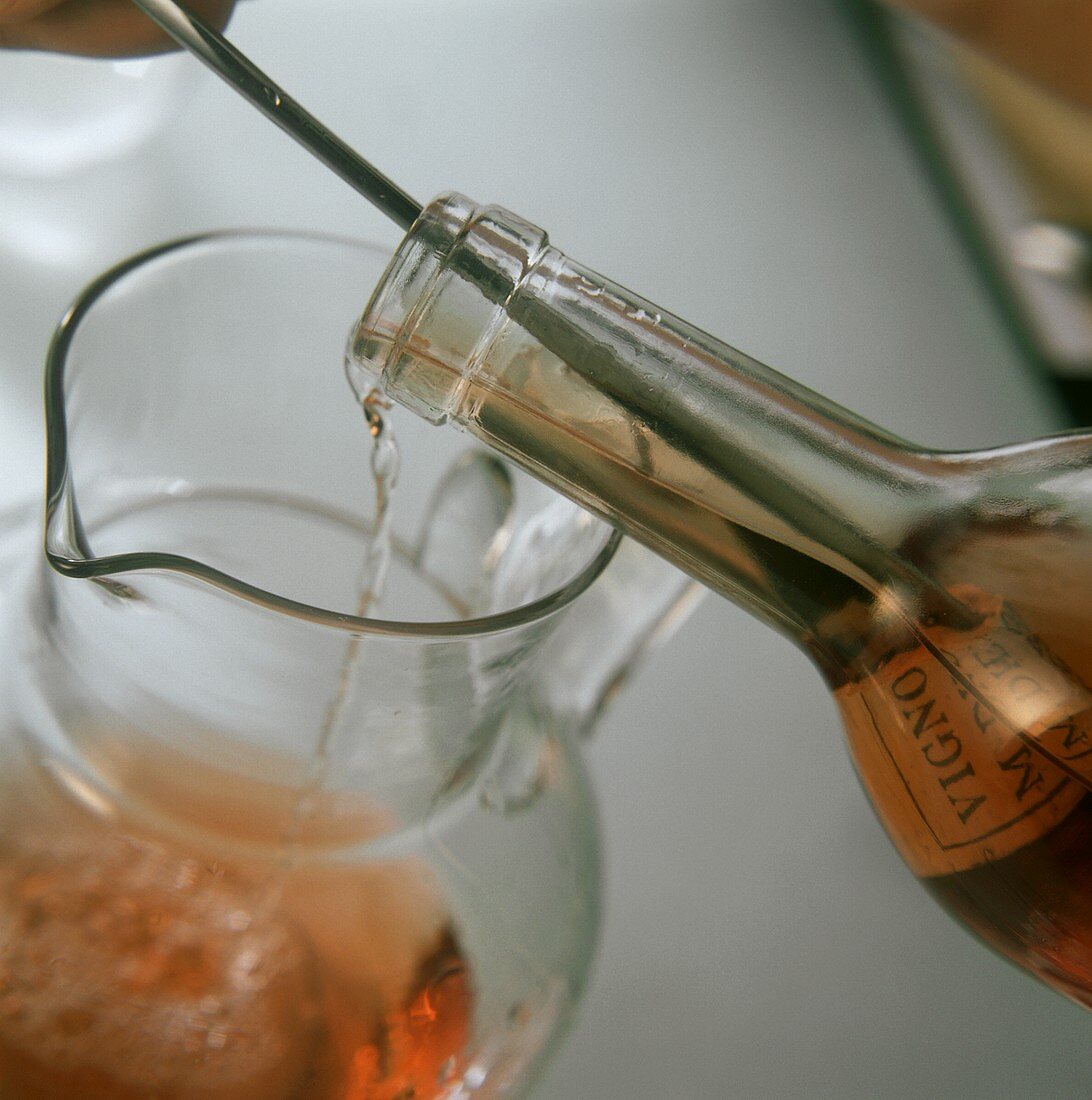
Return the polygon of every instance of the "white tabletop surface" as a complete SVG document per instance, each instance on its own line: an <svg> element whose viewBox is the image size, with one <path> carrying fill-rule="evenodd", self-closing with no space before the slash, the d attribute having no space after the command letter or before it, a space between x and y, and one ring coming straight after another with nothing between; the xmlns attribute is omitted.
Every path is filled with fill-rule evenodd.
<svg viewBox="0 0 1092 1100"><path fill-rule="evenodd" d="M263 0L241 5L232 29L237 42L313 111L419 198L452 188L505 205L548 228L561 249L860 412L922 443L956 447L1007 441L1050 431L1055 413L1014 355L835 12L824 3L778 0ZM937 908L902 867L855 784L831 700L803 656L732 606L711 597L616 703L587 751L601 799L607 873L602 945L579 1025L538 1090L538 1100L732 1098L1088 1097L1092 1092L1092 1020L991 956ZM51 326L75 291L96 271L142 246L195 229L278 224L396 241L394 228L205 73L194 92L154 140L126 159L47 182L0 175L0 505L37 494L41 481L39 369Z"/></svg>

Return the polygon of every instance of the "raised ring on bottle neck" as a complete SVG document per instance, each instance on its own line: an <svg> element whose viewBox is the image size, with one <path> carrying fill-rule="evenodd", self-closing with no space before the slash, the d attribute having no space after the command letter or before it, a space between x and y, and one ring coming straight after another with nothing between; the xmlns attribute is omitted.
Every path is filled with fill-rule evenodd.
<svg viewBox="0 0 1092 1100"><path fill-rule="evenodd" d="M497 205L479 206L461 194L449 193L430 203L402 242L351 337L348 371L356 389L365 390L376 382L389 398L436 425L457 417L460 403L483 351L506 318L505 308L546 253L552 252L546 232Z"/></svg>

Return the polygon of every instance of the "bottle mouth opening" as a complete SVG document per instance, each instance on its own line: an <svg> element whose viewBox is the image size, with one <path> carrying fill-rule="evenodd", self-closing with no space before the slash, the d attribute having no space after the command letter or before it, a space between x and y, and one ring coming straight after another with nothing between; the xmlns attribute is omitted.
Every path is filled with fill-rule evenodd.
<svg viewBox="0 0 1092 1100"><path fill-rule="evenodd" d="M373 385L399 404L435 426L447 423L463 384L467 355L458 336L464 334L472 344L478 338L483 322L469 303L462 317L446 316L442 323L445 339L441 345L414 339L415 330L422 323L441 281L446 277L450 256L464 238L478 209L467 197L452 192L428 204L397 249L350 337L345 370L357 395Z"/></svg>
<svg viewBox="0 0 1092 1100"><path fill-rule="evenodd" d="M457 637L497 633L559 612L587 589L606 568L619 544L620 533L603 525L602 541L564 581L538 597L487 615L425 621L362 617L291 597L271 586L251 583L230 569L201 560L199 556L153 548L99 553L98 524L85 525L81 511L77 462L73 454L66 387L72 382L68 372L89 322L107 297L135 292L128 284L134 276L189 258L229 251L319 248L333 254L345 251L389 255L389 251L363 242L331 236L268 230L212 232L170 241L137 254L100 275L81 292L60 321L47 352L45 376L46 458L46 503L45 554L55 572L70 578L121 580L124 575L157 572L187 577L222 591L238 599L308 623L352 633L405 637ZM343 510L324 508L340 523L360 526L362 521ZM292 506L292 493L286 490L280 502ZM220 385L232 386L231 378L217 380ZM148 425L134 424L133 430L149 430ZM352 322L353 312L345 315L346 328ZM365 297L371 287L361 286L359 294ZM346 404L353 404L346 385ZM215 402L214 391L204 397Z"/></svg>

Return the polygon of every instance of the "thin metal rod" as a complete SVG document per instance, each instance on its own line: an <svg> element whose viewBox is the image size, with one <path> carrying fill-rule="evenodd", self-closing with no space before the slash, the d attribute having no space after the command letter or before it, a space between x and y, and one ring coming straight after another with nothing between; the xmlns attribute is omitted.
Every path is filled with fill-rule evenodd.
<svg viewBox="0 0 1092 1100"><path fill-rule="evenodd" d="M133 0L134 4L153 20L177 43L189 51L272 121L401 227L407 231L421 212L421 205L370 164L304 109L216 30L172 0Z"/></svg>

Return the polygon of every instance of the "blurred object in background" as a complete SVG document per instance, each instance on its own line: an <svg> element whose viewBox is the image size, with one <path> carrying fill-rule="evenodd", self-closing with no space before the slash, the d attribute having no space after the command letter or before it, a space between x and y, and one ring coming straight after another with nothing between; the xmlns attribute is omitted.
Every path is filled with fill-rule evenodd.
<svg viewBox="0 0 1092 1100"><path fill-rule="evenodd" d="M995 48L990 56L910 15L894 14L870 0L841 0L889 98L1028 364L1058 391L1071 424L1092 424L1092 111L1083 108L1080 87L1065 99L995 59L1006 52ZM1092 43L1075 36L1064 54L1071 59L1081 50L1089 54L1084 73L1092 73ZM1068 65L1055 70L1064 90ZM940 11L953 5L912 5L908 6ZM1043 50L1033 42L1028 52L1033 61ZM1058 26L1063 33L1073 28L1063 21Z"/></svg>
<svg viewBox="0 0 1092 1100"><path fill-rule="evenodd" d="M56 178L125 156L150 139L192 94L201 70L187 57L172 55L107 62L33 52L4 51L0 68L0 174L18 177Z"/></svg>
<svg viewBox="0 0 1092 1100"><path fill-rule="evenodd" d="M1072 102L1092 108L1092 7L1087 0L887 0L888 4L927 18L1034 83Z"/></svg>

